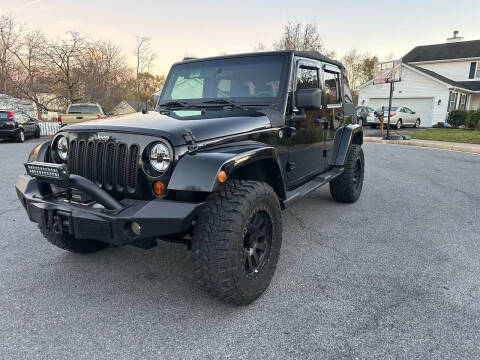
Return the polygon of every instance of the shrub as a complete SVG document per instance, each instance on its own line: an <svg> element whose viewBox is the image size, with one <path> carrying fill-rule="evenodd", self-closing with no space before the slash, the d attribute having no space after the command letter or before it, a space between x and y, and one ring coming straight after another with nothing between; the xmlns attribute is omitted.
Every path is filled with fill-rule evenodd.
<svg viewBox="0 0 480 360"><path fill-rule="evenodd" d="M439 122L436 124L432 125L433 128L444 128L445 126L443 122Z"/></svg>
<svg viewBox="0 0 480 360"><path fill-rule="evenodd" d="M454 127L458 127L464 125L465 125L468 116L468 112L464 110L454 110L456 111L451 111L448 115L448 120L447 120L450 125Z"/></svg>
<svg viewBox="0 0 480 360"><path fill-rule="evenodd" d="M468 113L468 117L466 121L466 126L469 128L477 128L478 124L480 124L480 110L476 110L478 111L469 111Z"/></svg>

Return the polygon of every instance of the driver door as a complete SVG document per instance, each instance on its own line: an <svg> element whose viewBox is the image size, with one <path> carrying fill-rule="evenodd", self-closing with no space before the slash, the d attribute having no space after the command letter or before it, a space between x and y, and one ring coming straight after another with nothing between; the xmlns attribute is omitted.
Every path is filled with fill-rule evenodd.
<svg viewBox="0 0 480 360"><path fill-rule="evenodd" d="M294 186L308 180L312 177L320 172L323 167L325 160L323 156L324 144L324 128L319 120L321 117L321 110L314 110L294 109L295 114L291 117L289 125L292 133L289 139L289 159L287 165L287 173L290 186ZM299 89L322 88L322 81L321 62L313 60L302 59L297 61L296 73L294 87L294 95Z"/></svg>

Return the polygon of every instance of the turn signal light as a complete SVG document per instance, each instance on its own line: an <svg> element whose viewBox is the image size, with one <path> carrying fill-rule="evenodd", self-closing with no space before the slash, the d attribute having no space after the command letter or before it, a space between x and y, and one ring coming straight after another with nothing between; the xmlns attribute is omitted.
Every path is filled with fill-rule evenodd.
<svg viewBox="0 0 480 360"><path fill-rule="evenodd" d="M10 111L8 114L8 118L11 119L14 117L14 113Z"/></svg>
<svg viewBox="0 0 480 360"><path fill-rule="evenodd" d="M101 115L99 113L97 116L97 119L100 119L101 117Z"/></svg>
<svg viewBox="0 0 480 360"><path fill-rule="evenodd" d="M222 183L226 181L227 180L227 176L226 172L222 170L222 171L219 172L217 178L218 176L218 180Z"/></svg>
<svg viewBox="0 0 480 360"><path fill-rule="evenodd" d="M391 112L390 117L392 117L396 116L396 113L392 113Z"/></svg>
<svg viewBox="0 0 480 360"><path fill-rule="evenodd" d="M166 189L165 184L161 181L156 181L153 186L153 190L155 194L155 195L159 196L163 196L165 193Z"/></svg>
<svg viewBox="0 0 480 360"><path fill-rule="evenodd" d="M59 125L62 125L62 119L61 115L58 115L57 117L57 121Z"/></svg>

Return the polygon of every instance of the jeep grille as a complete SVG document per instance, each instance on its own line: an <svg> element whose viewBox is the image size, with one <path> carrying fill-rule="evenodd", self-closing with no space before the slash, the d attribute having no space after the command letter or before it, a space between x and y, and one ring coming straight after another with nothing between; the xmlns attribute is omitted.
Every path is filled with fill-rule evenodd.
<svg viewBox="0 0 480 360"><path fill-rule="evenodd" d="M68 161L68 167L71 174L76 174L87 178L108 190L114 189L119 192L135 193L137 181L139 149L139 145L132 145L128 146L122 143L96 141L72 140L70 144L70 155Z"/></svg>

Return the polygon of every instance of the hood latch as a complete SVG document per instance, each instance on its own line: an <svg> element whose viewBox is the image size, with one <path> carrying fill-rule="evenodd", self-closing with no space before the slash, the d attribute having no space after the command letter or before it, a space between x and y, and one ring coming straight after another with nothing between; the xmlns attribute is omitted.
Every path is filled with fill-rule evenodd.
<svg viewBox="0 0 480 360"><path fill-rule="evenodd" d="M191 129L190 128L186 128L184 131L184 132L183 136L188 146L189 153L190 152L194 152L198 150L198 146L196 142L196 139Z"/></svg>

